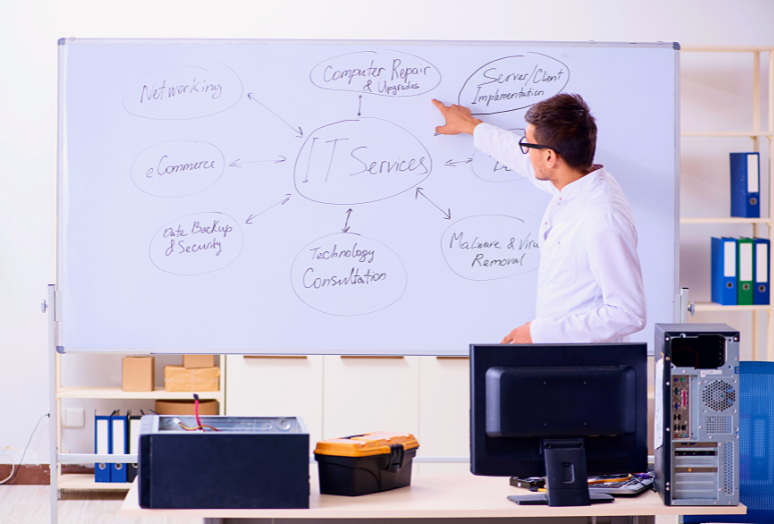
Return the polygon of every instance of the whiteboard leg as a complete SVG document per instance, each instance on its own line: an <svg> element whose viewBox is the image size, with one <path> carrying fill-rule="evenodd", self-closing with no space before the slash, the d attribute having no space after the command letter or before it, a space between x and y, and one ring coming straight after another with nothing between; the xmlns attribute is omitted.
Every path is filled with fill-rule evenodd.
<svg viewBox="0 0 774 524"><path fill-rule="evenodd" d="M57 503L61 494L58 488L58 463L57 434L58 420L56 392L56 335L55 312L55 288L51 283L48 287L47 300L43 311L48 314L49 345L48 343L49 367L49 437L50 459L50 515L52 524L58 524Z"/></svg>

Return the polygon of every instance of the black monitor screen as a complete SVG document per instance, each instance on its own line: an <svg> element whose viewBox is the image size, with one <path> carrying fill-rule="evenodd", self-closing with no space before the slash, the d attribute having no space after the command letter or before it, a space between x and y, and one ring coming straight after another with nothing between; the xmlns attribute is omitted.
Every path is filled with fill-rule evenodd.
<svg viewBox="0 0 774 524"><path fill-rule="evenodd" d="M499 345L471 345L471 469L474 474L498 476L545 476L543 445L544 439L567 438L582 438L585 451L588 475L643 472L647 467L647 399L646 344L635 344Z"/></svg>

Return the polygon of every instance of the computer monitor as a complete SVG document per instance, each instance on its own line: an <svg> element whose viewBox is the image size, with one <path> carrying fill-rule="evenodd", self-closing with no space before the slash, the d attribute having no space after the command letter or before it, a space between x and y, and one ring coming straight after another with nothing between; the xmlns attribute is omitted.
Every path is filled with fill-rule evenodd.
<svg viewBox="0 0 774 524"><path fill-rule="evenodd" d="M645 343L619 343L615 344L585 344L471 345L471 470L473 474L493 476L546 476L547 493L522 497L518 503L564 506L586 505L599 501L589 495L587 475L645 472L647 467L647 351Z"/></svg>

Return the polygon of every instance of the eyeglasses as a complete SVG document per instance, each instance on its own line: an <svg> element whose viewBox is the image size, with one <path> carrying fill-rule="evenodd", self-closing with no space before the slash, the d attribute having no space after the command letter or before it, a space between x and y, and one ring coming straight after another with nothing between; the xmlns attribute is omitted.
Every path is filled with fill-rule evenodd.
<svg viewBox="0 0 774 524"><path fill-rule="evenodd" d="M529 148L540 149L551 149L555 151L555 148L549 146L536 144L525 142L526 135L519 140L519 145L523 154L528 154Z"/></svg>

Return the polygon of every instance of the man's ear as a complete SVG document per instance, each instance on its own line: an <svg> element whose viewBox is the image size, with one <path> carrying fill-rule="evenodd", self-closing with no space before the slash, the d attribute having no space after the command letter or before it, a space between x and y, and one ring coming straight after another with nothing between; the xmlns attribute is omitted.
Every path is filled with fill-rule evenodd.
<svg viewBox="0 0 774 524"><path fill-rule="evenodd" d="M549 167L553 168L556 164L557 160L557 157L556 152L550 149L545 149L544 152L544 159L546 163Z"/></svg>

